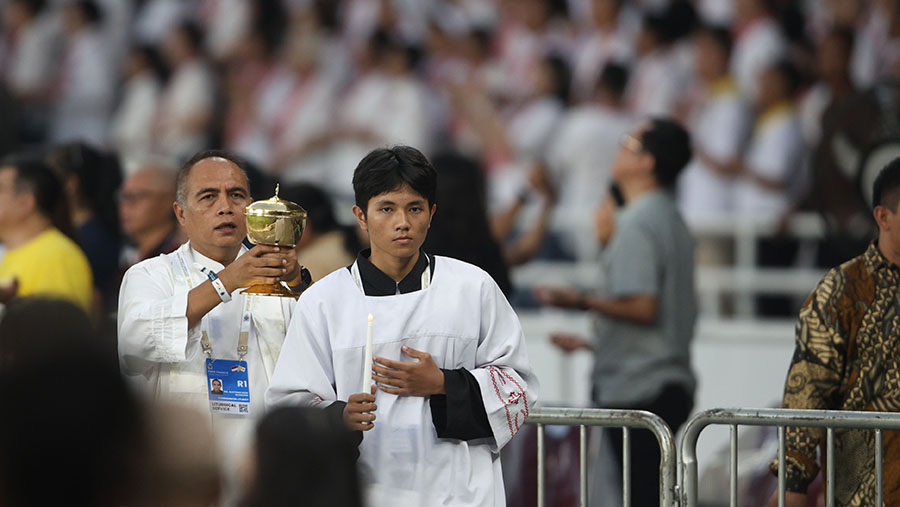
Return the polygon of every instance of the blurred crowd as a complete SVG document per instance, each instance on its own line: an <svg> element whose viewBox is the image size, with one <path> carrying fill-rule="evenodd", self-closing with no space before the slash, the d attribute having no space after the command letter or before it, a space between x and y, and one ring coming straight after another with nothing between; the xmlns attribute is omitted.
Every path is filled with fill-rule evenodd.
<svg viewBox="0 0 900 507"><path fill-rule="evenodd" d="M172 171L190 155L205 147L223 147L241 155L253 165L254 198L270 197L274 183L309 185L328 211L321 233L331 232L329 252L351 253L359 240L340 228L350 217L352 171L363 155L376 146L404 143L446 160L448 179L462 178L442 200L473 204L474 212L458 205L452 220L479 223L470 229L449 223L446 234L473 235L492 252L451 252L487 268L508 289L507 267L541 256L588 261L597 249L590 233L553 226L560 223L579 223L602 203L610 183L610 167L622 135L650 116L679 118L692 132L695 157L677 185L680 206L690 223L700 224L723 217L779 222L798 210L820 211L835 245L823 266L861 252L873 229L859 175L872 148L900 137L900 2L895 0L843 1L765 0L145 0L0 0L4 20L0 41L0 155L26 151L42 154L63 180L78 241L87 254L99 292L112 305L120 266L172 249L181 239L170 212Z"/></svg>

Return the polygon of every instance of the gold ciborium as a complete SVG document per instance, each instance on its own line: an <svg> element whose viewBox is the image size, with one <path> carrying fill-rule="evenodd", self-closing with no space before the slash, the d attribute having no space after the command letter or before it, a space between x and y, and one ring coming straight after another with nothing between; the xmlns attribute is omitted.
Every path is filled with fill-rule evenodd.
<svg viewBox="0 0 900 507"><path fill-rule="evenodd" d="M302 207L295 203L278 198L279 186L276 184L275 195L270 199L254 202L245 208L245 216L248 239L255 244L293 248L300 240L306 225L307 213ZM257 295L289 297L298 297L281 283L255 284L241 292Z"/></svg>

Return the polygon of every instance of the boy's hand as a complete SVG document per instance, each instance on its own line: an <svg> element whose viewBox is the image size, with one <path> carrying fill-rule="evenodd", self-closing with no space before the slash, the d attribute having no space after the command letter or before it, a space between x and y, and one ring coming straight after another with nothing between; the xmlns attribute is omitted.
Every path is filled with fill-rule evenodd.
<svg viewBox="0 0 900 507"><path fill-rule="evenodd" d="M414 362L408 362L394 361L379 357L375 357L373 367L374 373L373 378L381 390L390 394L426 396L436 394L445 394L444 375L429 353L418 351L403 345L402 352L418 360Z"/></svg>
<svg viewBox="0 0 900 507"><path fill-rule="evenodd" d="M375 385L373 385L370 393L358 393L350 396L343 411L343 421L350 430L359 431L367 431L373 428L376 417L374 413L377 408L375 401Z"/></svg>

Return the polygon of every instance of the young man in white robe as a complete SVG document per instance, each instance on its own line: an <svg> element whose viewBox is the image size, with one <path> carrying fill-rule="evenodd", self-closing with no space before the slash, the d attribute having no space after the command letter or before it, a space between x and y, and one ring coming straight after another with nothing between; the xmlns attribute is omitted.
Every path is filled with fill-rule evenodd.
<svg viewBox="0 0 900 507"><path fill-rule="evenodd" d="M299 300L266 398L267 406L279 404L323 406L352 429L361 431L359 467L369 505L413 506L430 505L487 506L506 505L498 452L522 426L536 401L538 384L530 365L519 320L494 281L482 269L451 258L432 256L420 250L435 212L436 171L418 149L399 146L371 151L357 166L352 180L357 204L353 210L361 228L368 233L372 250L362 250L353 266L333 272L312 286ZM370 371L365 364L368 320L371 313L374 363ZM371 376L374 383L370 392L363 392L364 378Z"/></svg>
<svg viewBox="0 0 900 507"><path fill-rule="evenodd" d="M211 424L218 446L220 461L227 478L236 473L238 464L252 439L256 421L264 414L264 398L295 302L294 298L250 297L239 290L255 283L287 282L292 286L301 285L300 269L293 249L258 245L248 250L242 243L246 234L244 210L251 201L247 178L238 160L226 152L211 150L198 153L183 166L177 175L175 213L189 240L174 252L145 260L133 266L126 272L120 290L118 320L118 350L121 370L127 379L150 399L190 406L210 416L197 424ZM213 379L207 376L207 356L214 361L243 361L249 384L249 408L245 413L222 413L210 392ZM238 350L244 341L241 335L246 332L246 349Z"/></svg>

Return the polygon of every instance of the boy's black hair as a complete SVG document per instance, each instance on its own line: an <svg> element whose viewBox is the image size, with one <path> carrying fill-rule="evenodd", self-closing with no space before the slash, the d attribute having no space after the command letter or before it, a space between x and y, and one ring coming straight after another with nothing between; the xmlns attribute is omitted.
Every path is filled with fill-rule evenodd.
<svg viewBox="0 0 900 507"><path fill-rule="evenodd" d="M897 211L898 200L900 202L900 156L887 164L879 173L874 182L873 187L872 201L873 209L879 205L887 208L893 212Z"/></svg>
<svg viewBox="0 0 900 507"><path fill-rule="evenodd" d="M653 171L658 184L663 187L669 189L673 188L681 171L690 160L692 156L690 134L678 123L668 118L653 118L650 122L650 127L642 133L640 141L644 151L653 155L655 161Z"/></svg>
<svg viewBox="0 0 900 507"><path fill-rule="evenodd" d="M375 196L398 189L404 185L408 185L427 200L429 207L434 204L437 184L437 173L432 165L422 152L409 146L398 145L388 148L378 148L368 153L360 162L354 172L352 181L356 203L366 214L369 201Z"/></svg>

